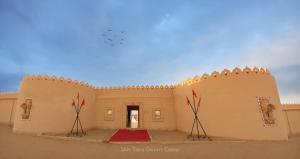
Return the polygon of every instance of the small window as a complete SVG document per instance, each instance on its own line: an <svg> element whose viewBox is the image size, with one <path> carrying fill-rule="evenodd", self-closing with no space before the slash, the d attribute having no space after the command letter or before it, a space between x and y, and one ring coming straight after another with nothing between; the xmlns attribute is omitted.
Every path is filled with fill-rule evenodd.
<svg viewBox="0 0 300 159"><path fill-rule="evenodd" d="M161 111L159 110L155 110L154 113L154 115L156 119L160 119L161 117Z"/></svg>
<svg viewBox="0 0 300 159"><path fill-rule="evenodd" d="M154 110L153 108L152 119L154 121L163 121L163 117L162 110L159 108L155 108Z"/></svg>
<svg viewBox="0 0 300 159"><path fill-rule="evenodd" d="M105 108L104 109L104 120L107 121L113 121L114 119L114 112L113 108L107 107Z"/></svg>
<svg viewBox="0 0 300 159"><path fill-rule="evenodd" d="M113 109L107 109L106 115L107 113L108 116L112 116L113 111L111 110Z"/></svg>

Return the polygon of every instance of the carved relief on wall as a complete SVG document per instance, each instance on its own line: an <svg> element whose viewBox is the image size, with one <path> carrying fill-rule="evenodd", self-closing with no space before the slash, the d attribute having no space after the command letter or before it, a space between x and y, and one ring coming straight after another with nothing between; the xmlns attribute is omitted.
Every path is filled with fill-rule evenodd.
<svg viewBox="0 0 300 159"><path fill-rule="evenodd" d="M24 103L21 104L21 108L23 109L22 118L23 119L29 119L30 115L30 113L32 105L32 99L26 99Z"/></svg>
<svg viewBox="0 0 300 159"><path fill-rule="evenodd" d="M265 125L270 125L275 124L275 119L273 115L273 111L275 110L275 106L272 104L270 102L269 98L263 97L258 97L258 101L260 109L262 114L263 120Z"/></svg>

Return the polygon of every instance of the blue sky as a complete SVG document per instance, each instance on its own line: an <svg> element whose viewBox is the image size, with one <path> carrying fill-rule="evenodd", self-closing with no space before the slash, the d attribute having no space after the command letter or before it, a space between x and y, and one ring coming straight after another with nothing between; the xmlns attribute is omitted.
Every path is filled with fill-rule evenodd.
<svg viewBox="0 0 300 159"><path fill-rule="evenodd" d="M96 86L138 85L149 84L172 84L197 74L210 73L216 70L231 69L235 67L254 66L268 67L276 78L278 85L282 102L300 102L300 1L280 0L260 1L225 1L197 0L193 1L163 0L80 0L0 0L0 91L17 91L20 82L25 74L44 74L62 76L87 82ZM113 47L103 42L108 40L101 34L107 34L109 29L113 30L110 35L114 40L123 38L124 42Z"/></svg>

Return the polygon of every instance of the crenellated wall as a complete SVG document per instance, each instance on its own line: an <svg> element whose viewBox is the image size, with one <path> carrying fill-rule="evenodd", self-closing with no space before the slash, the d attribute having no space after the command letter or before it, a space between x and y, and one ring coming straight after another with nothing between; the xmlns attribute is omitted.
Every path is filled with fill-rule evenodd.
<svg viewBox="0 0 300 159"><path fill-rule="evenodd" d="M85 98L86 105L83 107L81 115L81 121L85 129L93 128L95 119L94 113L95 109L94 105L95 101L95 90L89 85L82 82L69 80L65 80L64 78L60 78L44 76L26 76L23 80L20 86L17 104L16 115L13 131L16 132L33 133L37 133L66 132L70 131L73 122L76 116L74 108L71 105L72 99L76 99L77 93L80 92L80 95ZM32 104L31 111L29 119L22 119L22 115L23 111L20 105L25 102L26 99L32 99Z"/></svg>
<svg viewBox="0 0 300 159"><path fill-rule="evenodd" d="M282 104L283 109L283 113L285 121L287 126L287 130L289 135L295 135L300 134L300 105L299 103L296 103L292 104Z"/></svg>
<svg viewBox="0 0 300 159"><path fill-rule="evenodd" d="M234 70L230 71L226 69L219 73L214 71L211 75L205 74L200 78L200 76L196 76L193 80L187 80L179 84L174 90L175 108L177 120L177 129L185 132L189 132L191 128L193 120L193 116L192 112L186 103L186 96L192 99L192 89L199 93L202 98L202 100L199 112L199 116L208 134L212 136L245 139L268 140L283 140L287 139L287 135L277 88L274 78L267 70L255 68L252 70L248 68L243 69L235 68ZM269 126L265 126L262 117L258 102L257 97L265 97L269 98L271 103L275 106L274 116L276 119L276 124Z"/></svg>
<svg viewBox="0 0 300 159"><path fill-rule="evenodd" d="M25 76L20 86L18 93L0 94L0 123L14 123L13 131L24 133L58 133L70 131L76 115L74 109L71 105L73 99L75 99L78 92L85 98L86 104L82 110L81 116L81 120L85 129L96 128L113 129L120 128L126 128L127 114L127 106L134 105L138 105L140 110L140 128L164 130L178 130L186 132L190 131L193 121L193 114L186 102L186 95L192 100L192 89L202 98L202 100L198 115L203 124L205 129L210 136L230 138L262 140L286 140L289 134L298 134L300 130L299 108L295 106L282 106L280 103L276 82L274 78L267 69L259 68L256 67L252 69L247 67L243 69L236 68L231 71L226 69L220 72L215 71L209 74L198 75L174 85L148 86L95 87L86 83L61 77L50 76ZM263 97L268 98L270 102L276 108L273 112L276 124L266 125L262 117L262 111L258 101L258 97ZM27 99L32 99L32 105L29 119L22 119L23 110L21 106ZM154 110L161 110L162 117L159 121L153 118L153 114ZM108 119L105 116L105 110L108 108L113 110L113 116Z"/></svg>

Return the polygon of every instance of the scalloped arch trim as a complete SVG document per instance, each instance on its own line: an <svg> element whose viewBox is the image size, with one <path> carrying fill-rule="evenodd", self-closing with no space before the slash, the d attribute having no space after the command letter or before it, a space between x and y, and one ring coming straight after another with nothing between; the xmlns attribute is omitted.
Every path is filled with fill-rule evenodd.
<svg viewBox="0 0 300 159"><path fill-rule="evenodd" d="M222 72L214 71L210 74L204 73L201 77L200 75L196 75L193 79L189 78L178 83L174 85L151 85L123 86L104 86L96 87L83 81L73 80L69 78L62 77L62 76L58 77L54 75L53 76L43 75L26 75L23 80L46 80L58 82L64 82L82 86L90 87L90 88L103 90L116 89L114 90L123 89L172 89L177 87L189 85L200 82L210 79L216 79L221 77L226 78L231 76L235 76L244 74L246 75L251 74L255 74L270 75L270 73L268 69L255 67L252 69L248 67L244 67L243 69L236 67L231 71L228 69L224 69Z"/></svg>
<svg viewBox="0 0 300 159"><path fill-rule="evenodd" d="M270 73L268 69L255 67L252 69L248 67L240 68L236 67L231 71L228 69L224 69L224 70L220 72L216 71L214 71L209 75L208 73L204 73L202 76L198 75L195 76L191 82L190 79L184 80L178 83L176 86L182 86L189 85L195 83L196 83L210 79L215 79L219 77L226 77L242 75L255 74L259 74L264 75L262 74L270 75ZM200 81L198 77L202 77L200 79Z"/></svg>

